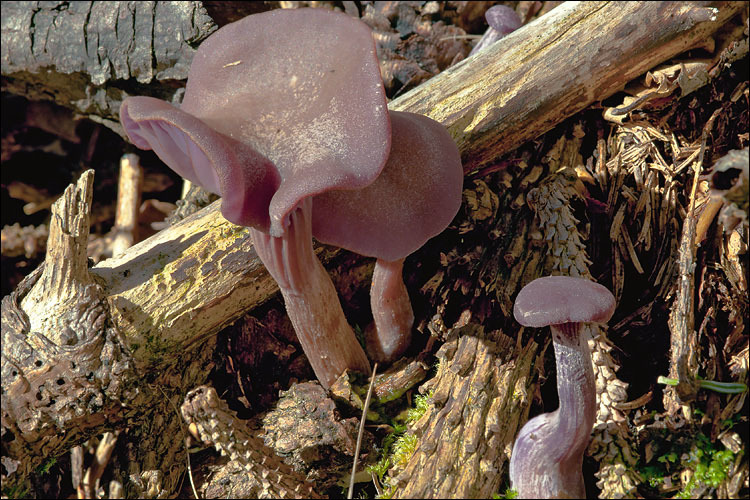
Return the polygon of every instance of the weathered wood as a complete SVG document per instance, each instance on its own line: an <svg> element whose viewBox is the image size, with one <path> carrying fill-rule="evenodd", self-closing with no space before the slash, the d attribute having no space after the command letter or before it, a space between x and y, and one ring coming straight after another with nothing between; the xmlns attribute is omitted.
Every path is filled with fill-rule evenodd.
<svg viewBox="0 0 750 500"><path fill-rule="evenodd" d="M497 157L542 134L564 119L623 89L625 84L658 64L703 41L743 8L740 2L566 2L545 15L508 35L488 48L450 68L389 104L391 109L424 114L444 124L461 149L465 172L476 170L493 162Z"/></svg>
<svg viewBox="0 0 750 500"><path fill-rule="evenodd" d="M126 338L137 363L143 367L163 364L163 353L179 352L230 324L246 311L266 300L279 289L256 256L248 230L228 223L220 214L220 200L177 224L132 247L119 256L107 259L90 270L107 287L109 300L112 305L112 320Z"/></svg>
<svg viewBox="0 0 750 500"><path fill-rule="evenodd" d="M394 481L396 488L394 498L489 498L500 489L503 467L508 461L516 434L527 418L532 395L528 392L533 382L532 370L537 360L537 345L533 340L522 346L500 331L486 332L479 325L469 325L453 331L436 355L440 361L437 375L428 383L433 390L432 405L410 431L419 437L418 445L406 467Z"/></svg>
<svg viewBox="0 0 750 500"><path fill-rule="evenodd" d="M121 407L134 400L132 363L116 331L109 322L106 296L88 273L86 251L93 186L93 171L89 170L54 203L45 263L26 278L12 294L2 299L2 414L3 488L12 491L45 457L58 455L64 450L79 443L95 432L101 432L105 425L115 426L128 417Z"/></svg>
<svg viewBox="0 0 750 500"><path fill-rule="evenodd" d="M121 157L114 231L114 240L112 244L112 255L118 255L131 246L138 240L138 215L141 204L143 177L143 172L136 154L127 154Z"/></svg>
<svg viewBox="0 0 750 500"><path fill-rule="evenodd" d="M185 79L195 51L194 46L217 28L199 1L169 2L129 2L125 1L65 2L44 2L6 1L0 5L2 17L2 90L24 96L32 100L50 100L108 126L119 127L117 119L122 100L129 95L147 91L166 100L172 100L180 88L160 82ZM117 86L110 85L114 81L119 81Z"/></svg>

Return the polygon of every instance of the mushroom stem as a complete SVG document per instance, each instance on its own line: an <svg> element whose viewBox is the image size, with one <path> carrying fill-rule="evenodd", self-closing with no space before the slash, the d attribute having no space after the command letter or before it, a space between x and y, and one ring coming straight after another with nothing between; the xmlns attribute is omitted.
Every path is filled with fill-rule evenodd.
<svg viewBox="0 0 750 500"><path fill-rule="evenodd" d="M374 270L371 288L371 306L374 322L367 330L365 334L367 350L372 360L379 362L391 362L398 358L409 346L411 339L411 333L414 317L409 296L404 283L402 274L404 258L393 261L388 261L381 259L377 259Z"/></svg>
<svg viewBox="0 0 750 500"><path fill-rule="evenodd" d="M590 354L584 329L581 323L550 325L556 359L559 408L553 412L540 415L528 421L520 431L514 446L510 463L510 476L512 485L518 492L520 498L585 498L585 488L581 472L583 456L588 443L595 419L596 411L595 382Z"/></svg>
<svg viewBox="0 0 750 500"><path fill-rule="evenodd" d="M306 198L290 213L288 226L280 237L275 237L256 229L250 229L257 254L279 286L285 302L287 312L303 349L318 380L327 390L346 369L370 374L369 362L345 317L335 288L328 274L313 251L311 222L312 198Z"/></svg>
<svg viewBox="0 0 750 500"><path fill-rule="evenodd" d="M590 351L582 323L567 323L550 326L553 337L557 370L557 385L559 401L558 428L561 438L558 442L561 450L566 450L560 456L561 461L578 458L577 474L580 478L580 465L583 454L587 446L596 416L596 389Z"/></svg>

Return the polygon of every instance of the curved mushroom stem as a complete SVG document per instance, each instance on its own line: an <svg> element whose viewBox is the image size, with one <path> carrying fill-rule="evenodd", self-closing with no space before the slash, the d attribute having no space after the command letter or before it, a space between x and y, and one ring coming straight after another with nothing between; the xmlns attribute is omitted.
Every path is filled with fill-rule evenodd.
<svg viewBox="0 0 750 500"><path fill-rule="evenodd" d="M281 237L275 237L255 229L250 229L257 254L279 286L285 301L287 312L296 332L301 345L321 385L327 390L346 369L370 374L370 364L345 317L334 285L313 250L311 218L312 200L306 197L291 213L288 226Z"/></svg>
<svg viewBox="0 0 750 500"><path fill-rule="evenodd" d="M404 258L393 261L388 261L377 259L374 270L371 288L371 307L375 326L369 326L365 332L366 346L371 359L378 362L391 362L398 358L409 346L411 339L411 331L414 320L410 299L403 280L402 274Z"/></svg>
<svg viewBox="0 0 750 500"><path fill-rule="evenodd" d="M596 415L596 390L591 358L583 325L577 322L551 326L556 359L559 408L553 412L540 415L528 421L520 431L513 448L510 464L510 476L512 487L518 491L520 498L586 498L582 472L583 455L588 444Z"/></svg>

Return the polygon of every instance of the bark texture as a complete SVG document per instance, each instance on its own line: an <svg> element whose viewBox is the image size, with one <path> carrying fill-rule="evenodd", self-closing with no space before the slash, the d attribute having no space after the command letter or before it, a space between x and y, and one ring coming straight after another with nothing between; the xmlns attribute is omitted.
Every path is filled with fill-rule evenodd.
<svg viewBox="0 0 750 500"><path fill-rule="evenodd" d="M66 2L2 1L2 90L25 96L32 100L53 100L58 104L118 130L118 114L121 101L129 95L148 93L172 102L180 88L164 83L185 80L197 44L217 28L200 2L132 2L122 1Z"/></svg>

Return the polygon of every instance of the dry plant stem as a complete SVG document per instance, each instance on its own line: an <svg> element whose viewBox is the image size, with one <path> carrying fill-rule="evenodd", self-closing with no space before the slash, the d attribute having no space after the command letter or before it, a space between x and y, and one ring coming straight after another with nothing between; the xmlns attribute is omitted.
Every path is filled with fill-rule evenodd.
<svg viewBox="0 0 750 500"><path fill-rule="evenodd" d="M79 498L86 498L82 488L82 481L84 473L83 470L83 463L84 451L83 446L79 445L74 447L70 450L71 458L71 472L72 486L76 491Z"/></svg>
<svg viewBox="0 0 750 500"><path fill-rule="evenodd" d="M353 498L353 492L357 467L357 463L365 427L366 417L371 401L378 364L376 362L373 366L369 387L363 407L354 455L349 487L347 496L348 500Z"/></svg>
<svg viewBox="0 0 750 500"><path fill-rule="evenodd" d="M109 461L117 441L117 434L110 432L105 432L102 437L97 447L93 461L84 475L80 489L78 491L79 498L98 498L97 492L100 479Z"/></svg>
<svg viewBox="0 0 750 500"><path fill-rule="evenodd" d="M688 207L683 226L680 242L678 262L679 276L677 290L668 322L671 334L670 365L669 377L678 379L678 385L665 387L663 400L665 408L673 417L681 408L683 417L689 421L693 418L688 405L694 399L700 386L696 378L698 369L697 348L697 337L694 327L694 277L696 242L696 231L697 219L695 215L695 200L699 177L702 167L707 138L721 109L717 109L705 124L703 131L699 159L693 164L694 174Z"/></svg>
<svg viewBox="0 0 750 500"><path fill-rule="evenodd" d="M138 241L138 216L141 199L141 194L143 175L138 156L134 154L126 154L121 158L116 215L115 220L115 236L112 251L113 255L119 255Z"/></svg>
<svg viewBox="0 0 750 500"><path fill-rule="evenodd" d="M595 388L594 375L587 341L580 324L551 325L556 362L559 408L553 412L539 415L530 420L521 430L514 446L510 464L510 476L513 487L517 490L520 498L586 498L586 493L581 471L583 455L588 443L596 414Z"/></svg>
<svg viewBox="0 0 750 500"><path fill-rule="evenodd" d="M366 345L369 356L375 361L384 362L391 362L398 358L409 346L411 339L414 316L410 299L403 280L403 268L404 258L396 261L386 261L379 259L375 262L370 295L374 326L366 331Z"/></svg>
<svg viewBox="0 0 750 500"><path fill-rule="evenodd" d="M331 279L313 251L311 214L312 200L308 197L290 214L290 223L281 237L275 237L255 229L250 229L254 244L259 256L280 287L289 317L294 327L301 345L318 379L327 390L346 369L369 374L370 370L369 361L347 321Z"/></svg>

